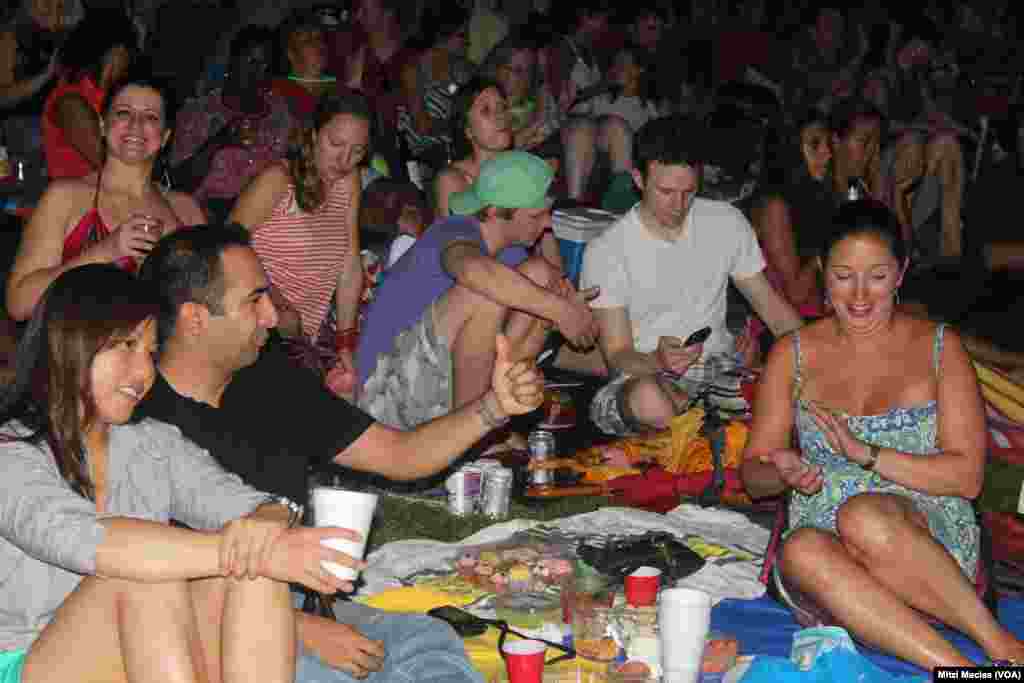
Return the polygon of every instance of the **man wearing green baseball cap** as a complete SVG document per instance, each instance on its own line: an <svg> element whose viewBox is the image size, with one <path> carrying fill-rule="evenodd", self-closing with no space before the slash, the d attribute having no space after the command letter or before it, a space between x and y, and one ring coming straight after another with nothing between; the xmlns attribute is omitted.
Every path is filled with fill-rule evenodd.
<svg viewBox="0 0 1024 683"><path fill-rule="evenodd" d="M408 430L479 397L486 391L495 358L497 335L506 335L515 359L534 357L542 347L549 328L556 327L575 347L592 347L597 327L585 298L566 281L560 267L529 251L552 224L547 193L554 175L549 165L538 157L522 151L503 152L482 165L479 176L467 190L452 195L448 201L453 215L437 220L387 272L366 315L356 355L359 384L358 405L382 423ZM507 417L501 414L480 414L487 422L499 427Z"/></svg>

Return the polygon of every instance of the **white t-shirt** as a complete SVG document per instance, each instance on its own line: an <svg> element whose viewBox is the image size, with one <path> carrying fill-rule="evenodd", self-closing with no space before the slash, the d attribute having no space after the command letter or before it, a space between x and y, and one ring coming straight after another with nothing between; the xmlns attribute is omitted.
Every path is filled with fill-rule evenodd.
<svg viewBox="0 0 1024 683"><path fill-rule="evenodd" d="M590 304L595 308L626 308L633 328L635 350L646 353L655 350L660 336L686 337L705 326L712 327L712 335L704 344L704 353L732 353L735 340L726 328L727 288L729 279L742 280L764 271L765 262L752 227L740 211L728 203L697 198L693 202L683 234L675 243L655 237L640 221L637 205L588 245L584 253L580 290L599 285L601 295Z"/></svg>
<svg viewBox="0 0 1024 683"><path fill-rule="evenodd" d="M597 116L616 115L627 121L634 132L638 131L641 127L651 119L658 118L661 114L654 102L650 100L645 101L638 96L619 96L613 100L608 94L595 97L593 114Z"/></svg>

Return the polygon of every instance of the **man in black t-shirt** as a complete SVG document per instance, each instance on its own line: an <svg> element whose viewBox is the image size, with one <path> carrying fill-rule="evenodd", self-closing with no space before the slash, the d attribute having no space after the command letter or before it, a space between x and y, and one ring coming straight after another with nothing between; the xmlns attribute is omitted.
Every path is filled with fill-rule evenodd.
<svg viewBox="0 0 1024 683"><path fill-rule="evenodd" d="M270 284L244 228L215 225L184 229L164 238L147 258L139 278L156 286L161 296L159 376L138 413L177 425L186 436L211 452L225 467L258 488L305 504L308 465L330 462L404 481L435 474L508 417L535 409L543 398L543 380L534 365L509 360L507 340L500 338L491 391L460 409L406 433L380 424L354 406L330 393L314 375L292 364L281 352L263 347L278 316L269 296ZM364 677L375 670L382 681L397 667L408 673L411 666L425 677L447 676L444 680L480 680L450 629L427 617L387 615L348 603L336 603L340 624L302 613L297 630L302 646L298 682L336 673L336 680Z"/></svg>

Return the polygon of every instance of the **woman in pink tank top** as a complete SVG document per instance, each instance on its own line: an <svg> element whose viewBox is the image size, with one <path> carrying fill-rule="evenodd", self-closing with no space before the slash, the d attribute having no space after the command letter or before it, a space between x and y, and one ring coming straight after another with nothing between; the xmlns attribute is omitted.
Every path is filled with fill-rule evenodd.
<svg viewBox="0 0 1024 683"><path fill-rule="evenodd" d="M166 85L147 72L131 70L120 82L112 86L101 110L101 125L104 159L99 171L83 178L53 181L45 192L25 229L21 245L7 283L6 300L9 315L16 320L28 319L47 286L63 272L88 263L114 263L133 273L160 236L181 226L205 223L204 215L191 196L163 191L152 179L153 166L172 133L167 125L173 114Z"/></svg>
<svg viewBox="0 0 1024 683"><path fill-rule="evenodd" d="M363 281L357 222L361 184L359 167L368 156L371 114L367 99L359 93L330 94L321 98L311 124L301 131L301 148L294 158L272 166L255 178L239 199L230 217L253 232L253 244L270 278L274 300L281 315L280 329L308 366L328 372L328 385L341 395L351 396L354 380L353 356L358 332L358 317Z"/></svg>

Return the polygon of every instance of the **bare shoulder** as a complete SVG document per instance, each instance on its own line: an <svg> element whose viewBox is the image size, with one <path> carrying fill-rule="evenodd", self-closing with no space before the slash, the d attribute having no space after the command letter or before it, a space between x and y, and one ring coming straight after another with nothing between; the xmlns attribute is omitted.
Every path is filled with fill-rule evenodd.
<svg viewBox="0 0 1024 683"><path fill-rule="evenodd" d="M292 182L290 171L282 164L274 163L269 166L254 178L243 191L242 197L250 197L257 195L272 200L273 205L277 203L278 199L285 193Z"/></svg>
<svg viewBox="0 0 1024 683"><path fill-rule="evenodd" d="M465 189L470 185L469 175L459 164L459 162L454 162L443 170L438 176L436 182L438 187L442 187L451 192L460 191Z"/></svg>
<svg viewBox="0 0 1024 683"><path fill-rule="evenodd" d="M57 208L65 210L70 216L76 212L84 213L92 204L96 191L95 182L91 182L87 179L62 179L52 181L48 186L43 196L40 200L40 205L44 204L51 209Z"/></svg>
<svg viewBox="0 0 1024 683"><path fill-rule="evenodd" d="M931 348L934 343L935 337L940 323L913 315L897 314L897 321L903 341L907 348L914 349L915 353L926 348ZM944 340L959 343L959 335L952 326L946 325L943 334Z"/></svg>

